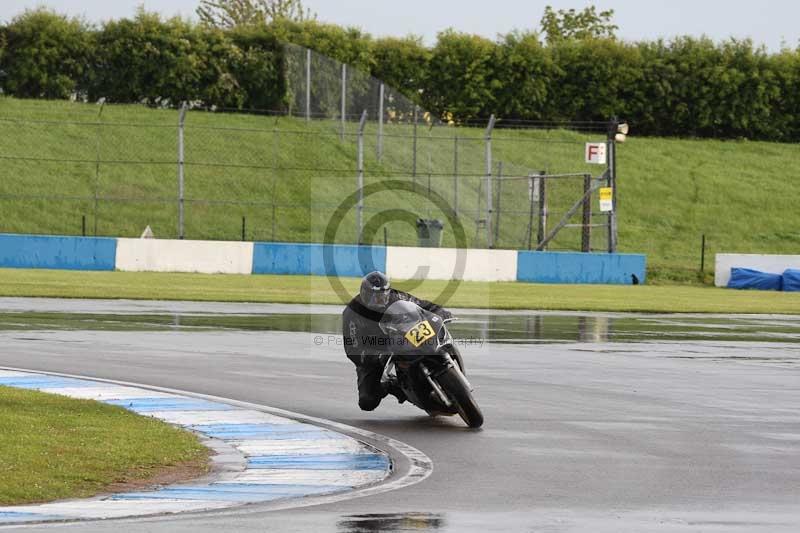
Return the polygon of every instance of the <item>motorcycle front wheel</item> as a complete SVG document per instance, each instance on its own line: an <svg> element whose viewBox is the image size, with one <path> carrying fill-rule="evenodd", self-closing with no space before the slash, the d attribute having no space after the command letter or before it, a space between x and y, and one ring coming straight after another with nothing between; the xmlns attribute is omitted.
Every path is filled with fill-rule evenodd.
<svg viewBox="0 0 800 533"><path fill-rule="evenodd" d="M470 428L477 428L482 426L484 419L481 410L475 401L466 382L462 377L460 372L454 368L450 368L444 373L438 376L437 380L442 387L456 405L459 415Z"/></svg>

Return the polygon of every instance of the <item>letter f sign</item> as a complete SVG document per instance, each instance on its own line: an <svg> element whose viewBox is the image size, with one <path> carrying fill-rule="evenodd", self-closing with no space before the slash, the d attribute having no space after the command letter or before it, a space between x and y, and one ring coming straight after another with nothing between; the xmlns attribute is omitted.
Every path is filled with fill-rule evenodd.
<svg viewBox="0 0 800 533"><path fill-rule="evenodd" d="M606 164L606 148L605 143L586 143L585 158L585 162L588 164Z"/></svg>

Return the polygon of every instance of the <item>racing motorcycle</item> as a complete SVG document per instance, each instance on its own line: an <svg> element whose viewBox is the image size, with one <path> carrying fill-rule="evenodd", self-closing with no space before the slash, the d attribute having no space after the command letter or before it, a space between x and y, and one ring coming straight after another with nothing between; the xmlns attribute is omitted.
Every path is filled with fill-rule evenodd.
<svg viewBox="0 0 800 533"><path fill-rule="evenodd" d="M380 328L387 337L390 354L385 364L381 380L385 388L394 381L402 389L409 401L432 416L458 414L470 428L479 428L483 423L483 415L472 395L473 388L465 376L463 362L453 343L453 339L446 326L449 322L409 301L399 300L388 307L380 323Z"/></svg>

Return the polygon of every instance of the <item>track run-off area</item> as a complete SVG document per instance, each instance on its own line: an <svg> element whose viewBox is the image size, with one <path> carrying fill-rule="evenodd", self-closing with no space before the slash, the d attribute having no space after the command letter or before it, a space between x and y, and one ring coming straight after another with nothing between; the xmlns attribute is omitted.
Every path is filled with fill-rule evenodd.
<svg viewBox="0 0 800 533"><path fill-rule="evenodd" d="M16 526L27 530L188 532L247 531L640 531L798 531L800 520L800 316L638 315L453 310L460 319L453 327L486 422L481 430L468 430L457 417L431 418L412 406L387 398L375 412L362 412L357 408L354 366L344 356L340 338L339 308L331 306L27 299L0 299L0 366L128 382L275 408L328 422L334 430L351 426L351 435L387 452L401 466L385 483L403 476L402 455L392 443L417 449L432 460L433 472L417 483L405 483L349 499L307 501L303 507L250 505L227 511L65 524Z"/></svg>

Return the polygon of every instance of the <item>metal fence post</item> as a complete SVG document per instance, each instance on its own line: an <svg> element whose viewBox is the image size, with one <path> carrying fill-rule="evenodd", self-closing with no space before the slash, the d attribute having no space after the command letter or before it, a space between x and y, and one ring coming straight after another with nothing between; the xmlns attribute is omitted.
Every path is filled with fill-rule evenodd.
<svg viewBox="0 0 800 533"><path fill-rule="evenodd" d="M412 158L412 178L414 178L414 189L416 190L417 161L417 153L418 123L418 106L415 104L413 114L413 135Z"/></svg>
<svg viewBox="0 0 800 533"><path fill-rule="evenodd" d="M358 174L357 186L358 190L357 219L357 244L363 244L363 219L364 199L363 195L364 179L364 131L367 118L367 110L363 110L359 124L358 135L358 152L357 156Z"/></svg>
<svg viewBox="0 0 800 533"><path fill-rule="evenodd" d="M180 108L178 126L178 239L184 239L184 171L185 161L184 133L185 119L188 108L188 104L184 101Z"/></svg>
<svg viewBox="0 0 800 533"><path fill-rule="evenodd" d="M538 179L540 178L536 178L531 174L529 174L528 179L529 205L529 215L527 231L527 249L531 251L532 245L532 241L533 229L532 229L534 217L534 206L538 198L538 186L539 188Z"/></svg>
<svg viewBox="0 0 800 533"><path fill-rule="evenodd" d="M96 164L95 173L94 196L94 236L98 236L98 221L99 199L100 160L101 158L100 151L102 135L102 113L106 99L101 97L98 101L100 108L98 114L98 124L96 146ZM85 235L85 226L84 228L84 237Z"/></svg>
<svg viewBox="0 0 800 533"><path fill-rule="evenodd" d="M497 165L497 183L496 218L494 222L494 243L496 246L499 242L499 235L501 211L502 188L503 180L503 163L501 160Z"/></svg>
<svg viewBox="0 0 800 533"><path fill-rule="evenodd" d="M547 209L546 204L547 200L545 171L540 171L539 184L539 219L537 237L537 246L543 242L545 238L547 226Z"/></svg>
<svg viewBox="0 0 800 533"><path fill-rule="evenodd" d="M588 194L592 186L590 174L585 174L583 182L585 199L583 203L582 224L582 252L591 252L591 218L592 214L591 203L591 194Z"/></svg>
<svg viewBox="0 0 800 533"><path fill-rule="evenodd" d="M476 223L475 239L473 245L477 247L479 232L482 222L485 227L485 220L481 218L482 209L483 193L483 186L484 180L482 177L478 177L478 189L476 197L477 202L475 219Z"/></svg>
<svg viewBox="0 0 800 533"><path fill-rule="evenodd" d="M615 140L612 140L611 163L612 161L610 181L612 189L612 201L611 224L611 228L612 248L611 253L616 253L618 244L617 223L617 210L618 206L617 195L616 177L617 173L616 152L616 144Z"/></svg>
<svg viewBox="0 0 800 533"><path fill-rule="evenodd" d="M612 209L608 214L607 224L608 238L608 253L615 253L617 248L617 227L616 212L617 208L616 187L616 150L615 137L618 130L619 122L615 116L608 122L607 139L607 187L612 188Z"/></svg>
<svg viewBox="0 0 800 533"><path fill-rule="evenodd" d="M492 222L493 212L492 185L492 152L491 137L495 122L495 115L491 114L485 134L485 149L486 171L487 216L486 217L486 234L487 246L489 249L493 248Z"/></svg>
<svg viewBox="0 0 800 533"><path fill-rule="evenodd" d="M279 133L276 126L273 130L272 170L271 197L271 239L274 243L276 240L276 188L278 168Z"/></svg>
<svg viewBox="0 0 800 533"><path fill-rule="evenodd" d="M706 243L706 235L702 233L701 242L701 254L700 273L702 277L704 274L705 257Z"/></svg>
<svg viewBox="0 0 800 533"><path fill-rule="evenodd" d="M378 121L377 151L378 162L382 162L383 148L384 122L384 98L385 88L384 83L380 83L379 90Z"/></svg>
<svg viewBox="0 0 800 533"><path fill-rule="evenodd" d="M344 140L346 128L346 107L347 73L347 65L342 63L341 76L341 129L340 136L341 140Z"/></svg>
<svg viewBox="0 0 800 533"><path fill-rule="evenodd" d="M309 121L311 116L311 49L306 49L306 92L305 113L306 121Z"/></svg>
<svg viewBox="0 0 800 533"><path fill-rule="evenodd" d="M454 201L453 210L457 216L458 210L458 150L459 146L458 135L456 134L454 138Z"/></svg>

